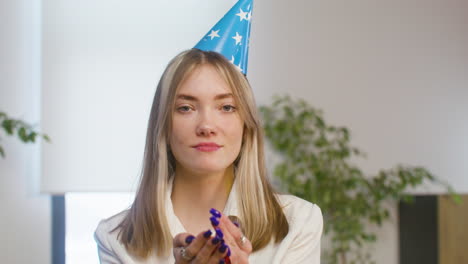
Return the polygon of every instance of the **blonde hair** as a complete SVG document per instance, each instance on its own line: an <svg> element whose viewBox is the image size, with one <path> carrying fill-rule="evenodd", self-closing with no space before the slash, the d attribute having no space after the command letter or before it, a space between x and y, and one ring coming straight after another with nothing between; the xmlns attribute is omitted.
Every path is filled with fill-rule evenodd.
<svg viewBox="0 0 468 264"><path fill-rule="evenodd" d="M204 63L213 66L230 87L237 104L241 118L244 122L244 132L242 146L238 157L235 162L236 169L235 174L237 184L239 215L246 237L252 242L253 252L263 248L274 238L276 243L280 241L287 235L289 228L288 223L267 176L264 160L263 132L259 119L252 91L246 78L228 61L218 53L192 49L183 52L176 56L168 65L159 82L153 102L148 125L143 165L142 175L136 197L128 213L119 225L114 231L119 230L119 240L123 243L130 254L143 258L147 257L154 249L159 257L168 255L172 246L172 237L166 215L166 203L169 179L173 175L175 168L175 160L168 147L168 137L171 130L172 117L176 92L181 83L198 67Z"/></svg>

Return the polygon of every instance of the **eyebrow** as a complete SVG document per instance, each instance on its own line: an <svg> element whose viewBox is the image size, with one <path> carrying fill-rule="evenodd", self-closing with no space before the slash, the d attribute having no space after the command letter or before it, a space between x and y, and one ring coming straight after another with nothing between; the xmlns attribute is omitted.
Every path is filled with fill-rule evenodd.
<svg viewBox="0 0 468 264"><path fill-rule="evenodd" d="M191 101L195 101L199 100L194 96L185 94L179 94L177 97L177 99L181 99ZM231 93L225 93L223 94L219 94L214 97L215 100L219 100L227 98L232 98L233 96L233 94Z"/></svg>

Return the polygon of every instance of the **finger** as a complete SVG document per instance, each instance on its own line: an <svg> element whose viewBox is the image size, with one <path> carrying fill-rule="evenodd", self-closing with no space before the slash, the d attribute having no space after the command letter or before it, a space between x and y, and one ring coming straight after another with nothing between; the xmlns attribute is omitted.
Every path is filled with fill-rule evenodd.
<svg viewBox="0 0 468 264"><path fill-rule="evenodd" d="M189 257L187 259L181 258L187 261L189 259L192 259L197 256L197 255L206 242L211 236L211 230L207 230L209 231L201 232L195 237L189 234L185 233L178 234L174 239L174 247L178 246L185 247L185 255ZM180 251L177 253L181 253Z"/></svg>
<svg viewBox="0 0 468 264"><path fill-rule="evenodd" d="M239 228L234 224L232 222L229 218L223 215L222 215L220 219L220 225L219 225L222 230L225 230L225 239L228 239L230 243L235 243L237 247L238 247L242 250L250 254L252 250L252 245L250 241L246 238L243 238L244 236L240 228Z"/></svg>
<svg viewBox="0 0 468 264"><path fill-rule="evenodd" d="M227 217L223 215L218 211L213 209L209 212L214 216L210 219L215 229L215 231L218 237L222 237L228 247L226 256L230 256L231 261L234 263L248 263L248 257L252 250L252 246L250 242L245 238L242 240L243 235L241 229L236 225ZM236 218L237 222L239 223L237 216Z"/></svg>
<svg viewBox="0 0 468 264"><path fill-rule="evenodd" d="M193 237L194 236L189 233L180 233L176 235L173 240L173 246L174 248L179 247L184 247L188 245L188 244L190 244L185 241L190 240L189 237Z"/></svg>
<svg viewBox="0 0 468 264"><path fill-rule="evenodd" d="M252 246L250 242L246 238L241 231L241 229L234 224L232 222L230 219L217 210L213 208L210 210L211 216L210 220L214 228L219 228L224 231L227 235L226 239L231 247L237 247L244 251L248 254L250 254L252 250Z"/></svg>
<svg viewBox="0 0 468 264"><path fill-rule="evenodd" d="M241 233L243 230L241 224L241 222L239 218L236 216L230 215L228 216L227 216L229 220L231 220L232 223L237 227L241 229Z"/></svg>
<svg viewBox="0 0 468 264"><path fill-rule="evenodd" d="M190 244L186 249L187 253L191 255L192 256L197 256L201 250L210 238L212 234L212 232L211 230L207 230L207 231L199 233L193 240Z"/></svg>
<svg viewBox="0 0 468 264"><path fill-rule="evenodd" d="M174 247L173 250L173 254L176 261L174 262L177 264L182 264L189 263L189 260L185 260L182 256L182 249L183 251L184 247Z"/></svg>
<svg viewBox="0 0 468 264"><path fill-rule="evenodd" d="M227 217L222 215L219 211L213 208L210 211L210 212L212 216L210 219L211 223L215 230L215 235L221 239L226 239L227 239L227 241L233 242L232 236L229 235L229 232L225 225L222 221L222 219ZM228 233L226 238L224 236L224 232Z"/></svg>
<svg viewBox="0 0 468 264"><path fill-rule="evenodd" d="M232 262L233 260L233 263L245 263L248 258L249 253L248 252L244 252L237 244L234 237L233 236L227 229L224 222L220 219L220 223L216 229L215 230L216 233L218 237L222 237L223 238L223 242L228 246L226 254L228 257L229 255Z"/></svg>
<svg viewBox="0 0 468 264"><path fill-rule="evenodd" d="M207 240L203 247L200 250L194 259L192 263L197 264L204 264L208 262L213 254L214 254L221 242L220 238L216 236L215 236L208 240Z"/></svg>
<svg viewBox="0 0 468 264"><path fill-rule="evenodd" d="M220 243L220 244L215 250L210 258L207 263L210 264L215 264L224 263L225 258L230 250L228 245L227 245L223 242Z"/></svg>
<svg viewBox="0 0 468 264"><path fill-rule="evenodd" d="M186 251L186 246L190 244L194 238L192 234L186 233L180 233L175 236L173 240L173 254L177 264L182 264L189 263L191 259L191 256L195 256ZM183 256L183 252L181 252L185 250L185 259Z"/></svg>
<svg viewBox="0 0 468 264"><path fill-rule="evenodd" d="M239 227L234 224L230 219L217 210L213 208L210 211L210 212L212 216L210 219L212 225L216 230L216 228L220 228L225 231L227 231L232 234L233 234L234 237L241 237L242 233ZM230 217L234 218L234 215Z"/></svg>

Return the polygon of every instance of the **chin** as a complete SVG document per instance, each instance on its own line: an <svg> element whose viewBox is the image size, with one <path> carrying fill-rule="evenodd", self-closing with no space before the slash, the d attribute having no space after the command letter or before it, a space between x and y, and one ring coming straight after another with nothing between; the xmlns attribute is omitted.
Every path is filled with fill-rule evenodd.
<svg viewBox="0 0 468 264"><path fill-rule="evenodd" d="M223 164L219 162L213 161L212 161L205 163L201 162L192 167L193 170L200 173L209 173L220 172L225 170L232 164ZM190 167L191 166L187 167L190 168Z"/></svg>
<svg viewBox="0 0 468 264"><path fill-rule="evenodd" d="M200 166L194 169L194 170L201 173L210 173L221 172L227 169L228 167L229 166L224 167L216 166L206 166L200 167Z"/></svg>

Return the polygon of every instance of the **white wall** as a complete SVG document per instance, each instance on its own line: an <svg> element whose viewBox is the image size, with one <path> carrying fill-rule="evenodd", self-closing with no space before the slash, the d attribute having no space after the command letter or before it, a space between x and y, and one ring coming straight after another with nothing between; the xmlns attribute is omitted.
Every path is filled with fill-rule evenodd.
<svg viewBox="0 0 468 264"><path fill-rule="evenodd" d="M39 194L38 187L39 155L39 149L37 145L25 145L19 142L16 138L6 137L2 136L1 144L5 149L7 157L0 160L0 258L2 263L28 264L33 263L51 263L51 212L49 196ZM35 124L39 121L40 101L40 92L39 88L40 76L39 68L40 42L40 1L12 0L8 1L0 1L0 108L14 117L21 118Z"/></svg>

